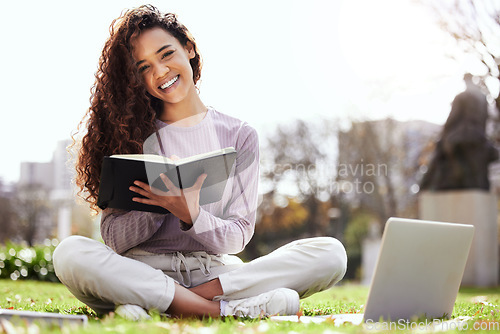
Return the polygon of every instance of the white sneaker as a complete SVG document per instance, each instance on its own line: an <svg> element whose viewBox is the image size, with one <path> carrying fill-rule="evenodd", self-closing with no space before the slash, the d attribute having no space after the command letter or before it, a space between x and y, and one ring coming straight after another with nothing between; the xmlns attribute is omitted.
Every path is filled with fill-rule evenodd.
<svg viewBox="0 0 500 334"><path fill-rule="evenodd" d="M124 305L120 305L115 309L115 313L121 317L128 320L134 321L147 320L151 319L151 316L141 307L137 305L130 304L126 304Z"/></svg>
<svg viewBox="0 0 500 334"><path fill-rule="evenodd" d="M283 315L295 315L299 310L299 296L297 292L293 290L285 288L280 288L257 296L238 300L228 301L223 311L223 315L233 315L241 317L245 317L256 318L262 316L269 316L278 314Z"/></svg>

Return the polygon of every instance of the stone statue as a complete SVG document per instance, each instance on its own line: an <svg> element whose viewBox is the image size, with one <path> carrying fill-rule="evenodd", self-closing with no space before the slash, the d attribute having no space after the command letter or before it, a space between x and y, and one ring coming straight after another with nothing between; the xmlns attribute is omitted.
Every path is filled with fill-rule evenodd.
<svg viewBox="0 0 500 334"><path fill-rule="evenodd" d="M498 152L486 137L486 122L488 115L488 106L486 98L478 86L473 83L472 75L467 74L463 77L466 84L466 90L455 97L450 114L445 124L440 138L436 145L435 152L427 173L425 174L420 187L423 190L481 189L489 190L488 167L489 163L498 159Z"/></svg>

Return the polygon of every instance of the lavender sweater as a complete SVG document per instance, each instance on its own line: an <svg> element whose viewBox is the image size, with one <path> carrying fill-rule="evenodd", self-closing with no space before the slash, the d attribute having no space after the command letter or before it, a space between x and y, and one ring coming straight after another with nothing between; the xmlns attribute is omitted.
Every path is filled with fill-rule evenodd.
<svg viewBox="0 0 500 334"><path fill-rule="evenodd" d="M167 157L174 154L181 158L231 146L237 150L237 157L224 191L222 199L218 202L201 206L199 215L190 228L185 228L173 214L161 214L136 211L125 211L107 208L102 212L101 233L104 243L120 254L134 247L138 247L148 252L159 253L205 251L210 254L234 254L242 251L253 235L257 208L259 165L258 139L256 131L246 123L210 108L201 122L191 127L180 127L157 121L162 144ZM153 135L144 143L144 153L160 153L157 136Z"/></svg>

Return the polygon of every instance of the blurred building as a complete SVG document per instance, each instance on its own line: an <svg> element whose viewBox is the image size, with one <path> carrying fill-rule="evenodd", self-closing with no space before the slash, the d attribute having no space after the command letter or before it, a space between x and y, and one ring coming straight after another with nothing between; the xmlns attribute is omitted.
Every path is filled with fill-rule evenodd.
<svg viewBox="0 0 500 334"><path fill-rule="evenodd" d="M20 174L19 185L40 185L47 189L51 189L53 186L53 166L52 162L21 162L21 170Z"/></svg>
<svg viewBox="0 0 500 334"><path fill-rule="evenodd" d="M71 221L72 209L74 206L74 189L72 185L72 179L74 175L74 167L69 165L69 154L66 149L71 143L69 139L58 142L54 152L51 162L21 162L20 178L18 184L18 192L25 192L24 201L44 201L39 206L39 212L34 213L36 218L35 242L41 242L46 239L56 237L60 240L71 234Z"/></svg>
<svg viewBox="0 0 500 334"><path fill-rule="evenodd" d="M34 184L43 186L46 190L53 191L55 190L68 192L72 191L71 181L74 174L74 167L68 165L69 155L66 148L71 144L71 140L63 140L58 142L51 161L49 162L22 162L19 183L19 185L34 185Z"/></svg>

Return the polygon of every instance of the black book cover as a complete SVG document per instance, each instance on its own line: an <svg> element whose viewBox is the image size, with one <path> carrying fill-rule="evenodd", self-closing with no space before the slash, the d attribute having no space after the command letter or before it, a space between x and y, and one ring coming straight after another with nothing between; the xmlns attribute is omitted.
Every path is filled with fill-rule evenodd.
<svg viewBox="0 0 500 334"><path fill-rule="evenodd" d="M168 213L168 210L161 207L134 202L132 198L142 196L128 189L136 179L148 184L148 180L154 180L151 185L156 188L163 191L168 191L160 177L162 172L179 188L184 189L193 186L200 174L206 173L207 177L204 182L200 194L200 205L216 202L220 200L236 157L236 151L231 147L213 152L175 161L166 161L158 162L130 159L131 156L139 157L140 155L112 156L105 157L102 164L100 185L97 205L102 209L109 207L127 210L145 211L159 213Z"/></svg>

